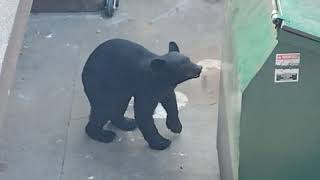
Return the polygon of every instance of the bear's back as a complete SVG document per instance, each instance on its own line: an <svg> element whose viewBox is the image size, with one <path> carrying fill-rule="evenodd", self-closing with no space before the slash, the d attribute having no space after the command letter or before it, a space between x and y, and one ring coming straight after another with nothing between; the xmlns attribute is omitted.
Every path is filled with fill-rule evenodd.
<svg viewBox="0 0 320 180"><path fill-rule="evenodd" d="M113 39L103 43L96 48L89 57L83 71L83 76L85 75L87 80L101 81L105 83L112 83L115 85L124 85L124 83L135 84L135 82L140 80L144 74L148 69L150 61L157 56L142 46L136 43L127 40L119 39Z"/></svg>

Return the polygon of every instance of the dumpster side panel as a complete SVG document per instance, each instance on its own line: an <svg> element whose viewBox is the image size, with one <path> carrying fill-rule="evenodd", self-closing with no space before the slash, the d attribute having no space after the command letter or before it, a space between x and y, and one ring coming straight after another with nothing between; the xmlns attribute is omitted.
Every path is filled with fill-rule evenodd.
<svg viewBox="0 0 320 180"><path fill-rule="evenodd" d="M242 100L242 110L240 128L240 165L239 180L290 180L313 179L320 179L320 175L318 171L320 168L320 135L319 137L320 118L320 84L318 79L320 66L319 53L315 51L310 50L311 41L296 42L295 45L291 45L280 36L279 43L262 68L248 86L243 95ZM301 61L298 67L299 71L299 82L274 83L276 54L280 53L301 53ZM297 35L290 35L293 37L285 36L291 39Z"/></svg>

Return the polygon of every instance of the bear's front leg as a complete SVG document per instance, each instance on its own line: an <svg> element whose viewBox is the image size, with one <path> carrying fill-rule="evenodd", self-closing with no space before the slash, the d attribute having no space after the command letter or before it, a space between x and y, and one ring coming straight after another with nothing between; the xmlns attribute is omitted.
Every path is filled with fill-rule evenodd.
<svg viewBox="0 0 320 180"><path fill-rule="evenodd" d="M148 99L144 97L140 98L135 97L134 108L135 114L135 118L138 124L138 126L145 139L148 143L150 148L152 149L159 150L163 150L169 147L171 143L171 141L161 136L158 131L155 125L153 117L152 118L155 109L158 103L156 101Z"/></svg>
<svg viewBox="0 0 320 180"><path fill-rule="evenodd" d="M175 133L181 133L182 129L182 125L180 121L178 116L178 112L176 96L174 92L175 91L170 91L164 98L161 102L162 106L163 106L167 113L166 126L167 124L168 129Z"/></svg>

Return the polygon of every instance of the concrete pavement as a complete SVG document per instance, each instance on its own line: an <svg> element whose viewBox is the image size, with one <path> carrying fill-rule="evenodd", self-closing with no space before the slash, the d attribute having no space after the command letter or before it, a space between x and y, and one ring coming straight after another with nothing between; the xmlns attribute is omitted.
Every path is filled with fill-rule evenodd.
<svg viewBox="0 0 320 180"><path fill-rule="evenodd" d="M122 0L120 8L112 19L101 18L99 13L83 14L35 14L31 16L22 52L18 63L16 80L10 96L9 111L0 131L0 179L69 180L93 179L98 180L141 180L145 179L162 180L178 179L189 180L219 180L219 173L216 149L216 130L219 76L219 62L215 59L220 59L222 22L223 11L221 2L206 0L196 2L189 0L173 0L154 1L142 0L136 1ZM180 118L184 128L181 135L175 135L167 130L163 119L157 119L156 122L162 134L173 141L170 148L162 152L150 150L138 130L131 132L122 132L110 126L106 127L114 129L117 134L116 140L110 144L103 144L89 139L84 132L84 126L88 120L89 108L88 103L84 94L80 76L83 65L90 53L100 43L111 38L126 38L140 43L155 52L162 54L167 51L169 40L176 40L182 52L191 57L193 61L198 62L205 59L213 59L201 62L207 64L208 70L201 78L187 82L178 87L178 91L185 96L180 111ZM132 114L132 108L128 107L128 114Z"/></svg>

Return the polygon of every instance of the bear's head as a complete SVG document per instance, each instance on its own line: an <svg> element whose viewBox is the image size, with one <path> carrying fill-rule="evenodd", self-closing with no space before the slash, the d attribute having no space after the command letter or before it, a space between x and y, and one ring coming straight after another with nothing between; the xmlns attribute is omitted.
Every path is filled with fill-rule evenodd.
<svg viewBox="0 0 320 180"><path fill-rule="evenodd" d="M151 68L152 72L156 73L158 76L175 85L177 85L187 80L200 77L201 72L202 70L202 66L196 64L192 62L191 62L190 58L180 53L180 51L178 45L174 42L170 42L169 45L169 53L152 60L151 63Z"/></svg>

